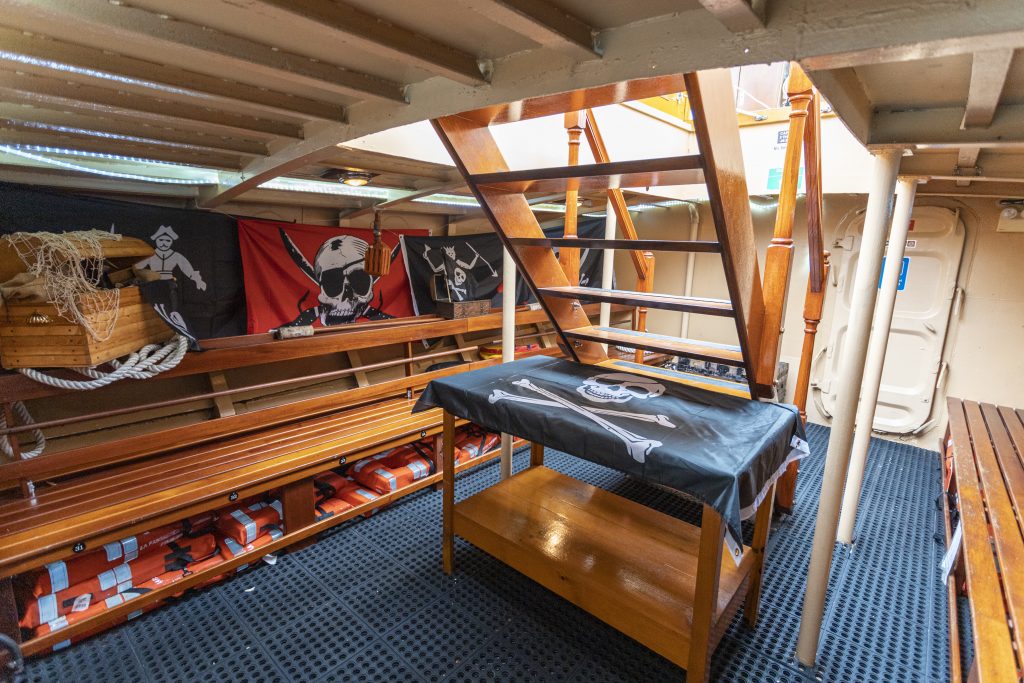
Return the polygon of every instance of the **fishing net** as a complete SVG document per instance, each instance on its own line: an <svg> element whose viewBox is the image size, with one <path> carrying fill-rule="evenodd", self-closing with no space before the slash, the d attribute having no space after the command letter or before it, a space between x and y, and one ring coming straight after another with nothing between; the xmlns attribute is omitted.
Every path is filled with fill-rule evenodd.
<svg viewBox="0 0 1024 683"><path fill-rule="evenodd" d="M120 292L116 289L102 289L98 286L103 275L103 257L102 240L120 240L122 235L96 230L59 233L16 233L2 237L12 247L32 275L42 278L48 302L54 306L61 317L80 326L97 341L106 341L113 333L119 313Z"/></svg>

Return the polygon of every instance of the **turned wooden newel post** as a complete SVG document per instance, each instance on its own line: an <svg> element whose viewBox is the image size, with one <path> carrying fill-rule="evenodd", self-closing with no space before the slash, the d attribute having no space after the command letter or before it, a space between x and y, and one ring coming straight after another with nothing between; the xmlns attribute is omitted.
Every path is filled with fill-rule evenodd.
<svg viewBox="0 0 1024 683"><path fill-rule="evenodd" d="M579 164L579 157L580 139L586 125L585 111L567 112L564 117L564 124L568 134L568 165L574 166ZM569 187L566 191L566 210L564 224L564 238L577 238L578 213L577 209L578 193L578 180L570 183ZM579 249L562 247L559 252L559 261L571 286L579 285L580 254Z"/></svg>

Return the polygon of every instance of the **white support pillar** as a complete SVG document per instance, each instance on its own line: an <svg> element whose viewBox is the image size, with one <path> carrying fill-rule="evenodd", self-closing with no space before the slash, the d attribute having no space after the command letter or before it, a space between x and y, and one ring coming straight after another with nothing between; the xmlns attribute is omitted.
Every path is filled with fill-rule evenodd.
<svg viewBox="0 0 1024 683"><path fill-rule="evenodd" d="M900 178L897 185L895 208L878 301L874 313L859 404L856 416L856 427L839 524L838 541L848 545L852 543L857 511L881 380L908 232L918 182L917 178Z"/></svg>
<svg viewBox="0 0 1024 683"><path fill-rule="evenodd" d="M508 248L503 248L503 266L502 302L502 333L501 337L502 363L512 362L515 357L515 331L516 267ZM512 436L508 434L501 434L500 476L502 480L511 476L512 468Z"/></svg>
<svg viewBox="0 0 1024 683"><path fill-rule="evenodd" d="M890 224L896 176L902 153L899 149L887 149L875 153L872 182L868 201L862 240L853 287L851 309L837 383L839 388L829 445L827 452L796 651L798 661L807 666L814 666L825 607L825 600L842 496L846 479L859 392L864 371L871 320L877 294L877 286L887 230Z"/></svg>
<svg viewBox="0 0 1024 683"><path fill-rule="evenodd" d="M612 289L613 281L615 250L605 250L602 271L601 287L605 289ZM604 239L615 239L617 223L611 199L606 201L606 214ZM605 302L600 304L599 324L603 327L609 327L611 304Z"/></svg>

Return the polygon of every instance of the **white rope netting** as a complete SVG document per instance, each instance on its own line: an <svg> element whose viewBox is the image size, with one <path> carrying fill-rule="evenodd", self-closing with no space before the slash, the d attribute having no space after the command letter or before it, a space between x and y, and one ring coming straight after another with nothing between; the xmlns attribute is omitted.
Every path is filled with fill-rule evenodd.
<svg viewBox="0 0 1024 683"><path fill-rule="evenodd" d="M60 316L83 327L89 335L98 341L105 341L113 334L119 313L120 293L118 289L102 289L98 288L103 272L103 252L101 241L121 239L121 235L97 230L58 233L39 232L35 233L18 232L3 237L12 247L33 276L42 278L47 300L55 307Z"/></svg>

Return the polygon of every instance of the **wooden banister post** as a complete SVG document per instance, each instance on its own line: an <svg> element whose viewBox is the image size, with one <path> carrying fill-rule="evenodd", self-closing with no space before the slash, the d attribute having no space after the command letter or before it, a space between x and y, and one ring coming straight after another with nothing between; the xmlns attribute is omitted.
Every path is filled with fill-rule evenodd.
<svg viewBox="0 0 1024 683"><path fill-rule="evenodd" d="M455 474L454 449L455 431L454 416L445 410L443 414L443 447L442 466L443 480L442 502L443 506L442 525L442 553L443 571L447 574L451 574L453 570L454 556L454 496Z"/></svg>
<svg viewBox="0 0 1024 683"><path fill-rule="evenodd" d="M650 252L643 252L644 258L646 264L645 275L638 279L638 291L649 293L653 291L654 273L654 255ZM636 308L633 327L635 331L646 332L647 326L647 317L648 309L642 306ZM636 349L634 353L634 362L638 364L644 364L645 351L641 349Z"/></svg>
<svg viewBox="0 0 1024 683"><path fill-rule="evenodd" d="M807 416L806 410L809 392L810 379L817 329L822 316L825 294L825 283L820 283L817 293L813 290L813 282L809 281L804 306L804 337L794 393L794 402L799 410L802 421L806 424ZM779 479L776 485L776 505L782 512L791 513L794 507L795 493L800 463L796 461L789 464L786 471ZM822 277L826 282L830 268L828 260L829 252L824 252Z"/></svg>
<svg viewBox="0 0 1024 683"><path fill-rule="evenodd" d="M579 164L579 155L580 139L587 122L584 111L566 112L564 118L564 124L568 134L568 165L574 166ZM559 252L559 261L571 286L579 285L580 254L579 249L562 247ZM578 212L577 208L578 194L578 189L566 189L566 210L564 224L564 238L577 238Z"/></svg>
<svg viewBox="0 0 1024 683"><path fill-rule="evenodd" d="M814 100L813 87L799 66L792 64L787 90L791 105L786 152L773 237L766 253L763 290L765 308L763 333L758 354L756 382L762 385L774 384L781 334L789 283L793 249L792 231L794 223L802 153L804 147L805 129L809 108ZM806 168L815 165L816 159L808 158L805 162Z"/></svg>

